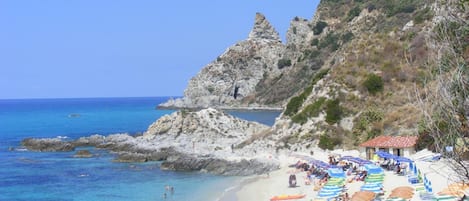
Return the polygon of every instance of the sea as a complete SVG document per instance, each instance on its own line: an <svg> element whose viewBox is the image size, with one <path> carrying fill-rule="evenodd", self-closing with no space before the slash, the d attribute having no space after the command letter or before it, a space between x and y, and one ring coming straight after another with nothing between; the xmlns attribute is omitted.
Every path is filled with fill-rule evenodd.
<svg viewBox="0 0 469 201"><path fill-rule="evenodd" d="M91 158L73 158L74 152L32 152L22 148L20 144L23 138L44 138L57 137L69 140L94 134L107 135L117 133L139 134L144 132L150 124L162 116L174 112L173 110L159 110L155 107L170 97L146 97L144 98L88 98L66 99L30 99L0 100L0 201L133 201L199 201L216 200L229 190L242 183L242 178L219 176L197 172L180 172L159 170L160 162L134 163L120 163L112 162L114 155L104 150L100 150L89 147L79 148L90 150L95 156ZM226 111L240 118L259 122L268 125L272 125L279 112L275 111ZM169 192L164 186L172 186L174 190Z"/></svg>

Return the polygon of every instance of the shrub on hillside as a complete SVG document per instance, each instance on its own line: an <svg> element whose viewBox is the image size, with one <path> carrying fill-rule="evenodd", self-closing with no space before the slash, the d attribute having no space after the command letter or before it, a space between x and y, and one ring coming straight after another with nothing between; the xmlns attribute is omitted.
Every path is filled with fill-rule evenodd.
<svg viewBox="0 0 469 201"><path fill-rule="evenodd" d="M328 135L321 135L319 141L318 145L321 149L325 149L332 150L334 149L334 147L342 143L342 140L340 138L336 137L331 137Z"/></svg>
<svg viewBox="0 0 469 201"><path fill-rule="evenodd" d="M311 46L318 46L319 42L319 39L316 38L311 41Z"/></svg>
<svg viewBox="0 0 469 201"><path fill-rule="evenodd" d="M291 66L291 61L292 60L283 58L279 60L278 63L278 68L281 69L288 66Z"/></svg>
<svg viewBox="0 0 469 201"><path fill-rule="evenodd" d="M376 6L373 4L369 4L367 7L368 12L371 12L376 9Z"/></svg>
<svg viewBox="0 0 469 201"><path fill-rule="evenodd" d="M322 33L325 27L329 26L328 25L327 23L323 21L318 21L320 22L317 22L315 26L312 28L314 35L318 35Z"/></svg>
<svg viewBox="0 0 469 201"><path fill-rule="evenodd" d="M361 11L360 7L356 6L355 7L351 9L348 13L346 20L349 22L353 20L355 17L359 16Z"/></svg>
<svg viewBox="0 0 469 201"><path fill-rule="evenodd" d="M343 112L341 106L340 108L340 103L339 99L334 99L336 100L331 100L327 101L326 106L326 117L325 121L330 124L332 124L336 123L341 120L342 116L341 118Z"/></svg>
<svg viewBox="0 0 469 201"><path fill-rule="evenodd" d="M316 84L319 80L323 79L326 74L327 76L327 74L329 71L329 69L321 69L321 70L315 73L312 79L311 84L312 86L316 85Z"/></svg>
<svg viewBox="0 0 469 201"><path fill-rule="evenodd" d="M425 21L431 19L433 16L433 14L431 10L430 11L430 7L427 7L423 9L418 11L415 15L414 20L415 24L420 24Z"/></svg>
<svg viewBox="0 0 469 201"><path fill-rule="evenodd" d="M435 149L435 142L433 137L427 132L424 132L419 134L415 147L416 151L419 151L424 149L428 149L434 151Z"/></svg>
<svg viewBox="0 0 469 201"><path fill-rule="evenodd" d="M341 38L343 43L346 43L350 41L354 36L352 32L345 32L347 33L343 34Z"/></svg>
<svg viewBox="0 0 469 201"><path fill-rule="evenodd" d="M338 35L332 32L329 32L323 39L319 41L318 48L320 49L328 47L330 47L332 51L334 51L338 49L340 47L338 43L339 38Z"/></svg>
<svg viewBox="0 0 469 201"><path fill-rule="evenodd" d="M416 0L408 0L404 1L392 0L386 0L384 3L384 8L383 6L384 11L388 17L393 16L399 13L411 13L415 11L416 7Z"/></svg>
<svg viewBox="0 0 469 201"><path fill-rule="evenodd" d="M373 74L370 74L363 84L371 95L372 93L373 95L379 92L383 91L384 87L384 83L381 77L377 75Z"/></svg>
<svg viewBox="0 0 469 201"><path fill-rule="evenodd" d="M286 107L284 114L288 116L289 116L293 115L297 113L299 109L302 105L305 99L305 97L300 95L301 96L296 96L292 98L291 98Z"/></svg>
<svg viewBox="0 0 469 201"><path fill-rule="evenodd" d="M292 121L296 123L303 124L311 117L318 117L322 109L322 106L326 99L323 97L322 97L318 99L318 100L311 104L307 106L298 114L292 117Z"/></svg>

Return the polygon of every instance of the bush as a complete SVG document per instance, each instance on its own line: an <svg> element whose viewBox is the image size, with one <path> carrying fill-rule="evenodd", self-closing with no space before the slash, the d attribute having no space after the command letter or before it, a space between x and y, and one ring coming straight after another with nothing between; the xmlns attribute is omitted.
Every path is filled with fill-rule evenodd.
<svg viewBox="0 0 469 201"><path fill-rule="evenodd" d="M311 104L305 107L299 114L295 115L292 119L292 121L296 123L303 124L311 117L318 117L321 110L322 110L322 106L326 99L323 97L322 97L318 99L318 100Z"/></svg>
<svg viewBox="0 0 469 201"><path fill-rule="evenodd" d="M395 0L387 0L386 2L385 0L384 11L388 17L389 17L393 16L399 13L411 13L415 11L416 7L416 2L418 1L412 0L399 1Z"/></svg>
<svg viewBox="0 0 469 201"><path fill-rule="evenodd" d="M316 38L311 41L311 46L318 46L319 42L320 41Z"/></svg>
<svg viewBox="0 0 469 201"><path fill-rule="evenodd" d="M300 95L301 96L296 96L290 99L285 110L284 114L290 116L296 114L303 103L305 99L305 97Z"/></svg>
<svg viewBox="0 0 469 201"><path fill-rule="evenodd" d="M420 24L425 21L431 19L433 14L432 13L429 7L427 7L419 11L415 14L414 20L415 24Z"/></svg>
<svg viewBox="0 0 469 201"><path fill-rule="evenodd" d="M324 69L319 71L313 76L312 83L306 88L304 90L301 94L290 99L284 112L284 115L291 116L296 114L299 110L299 109L303 104L306 99L310 94L314 85L328 73L329 69ZM298 116L296 121L300 122L302 120L298 120L305 117L302 117Z"/></svg>
<svg viewBox="0 0 469 201"><path fill-rule="evenodd" d="M361 10L360 7L356 6L350 10L347 16L346 21L350 22L351 21L356 17L360 15Z"/></svg>
<svg viewBox="0 0 469 201"><path fill-rule="evenodd" d="M338 36L332 32L329 32L326 37L320 41L318 46L320 50L321 49L327 47L331 47L331 50L334 51L338 49L339 47L338 40Z"/></svg>
<svg viewBox="0 0 469 201"><path fill-rule="evenodd" d="M367 134L366 139L369 140L374 138L380 135L381 134L381 130L376 128L374 128L369 132Z"/></svg>
<svg viewBox="0 0 469 201"><path fill-rule="evenodd" d="M329 69L323 69L315 73L313 77L311 82L311 86L313 86L326 75L327 75L327 74L329 71Z"/></svg>
<svg viewBox="0 0 469 201"><path fill-rule="evenodd" d="M336 123L341 120L342 113L342 108L340 107L340 103L339 99L334 99L336 100L331 100L327 101L326 106L326 117L325 121L330 124L332 124Z"/></svg>
<svg viewBox="0 0 469 201"><path fill-rule="evenodd" d="M363 84L366 88L370 94L374 95L379 92L383 91L384 87L384 83L381 77L374 74L370 74Z"/></svg>
<svg viewBox="0 0 469 201"><path fill-rule="evenodd" d="M316 58L320 55L320 51L316 50L312 50L307 49L303 52L303 56L300 58L299 57L299 61L301 61L307 58L311 59L315 59Z"/></svg>
<svg viewBox="0 0 469 201"><path fill-rule="evenodd" d="M323 21L319 21L319 23L318 21L314 27L313 26L313 31L314 35L318 35L322 33L325 27L329 26L328 25L327 23Z"/></svg>
<svg viewBox="0 0 469 201"><path fill-rule="evenodd" d="M343 43L346 43L350 41L354 36L352 32L347 32L341 36L343 37L341 38Z"/></svg>
<svg viewBox="0 0 469 201"><path fill-rule="evenodd" d="M373 4L369 4L367 7L368 12L371 12L376 9L376 6Z"/></svg>
<svg viewBox="0 0 469 201"><path fill-rule="evenodd" d="M342 140L340 138L336 137L331 137L327 135L321 135L319 141L318 146L322 149L324 149L333 150L335 146L336 146L342 143Z"/></svg>
<svg viewBox="0 0 469 201"><path fill-rule="evenodd" d="M416 151L419 151L423 149L435 150L435 142L433 137L427 132L424 132L419 134L415 147Z"/></svg>
<svg viewBox="0 0 469 201"><path fill-rule="evenodd" d="M279 60L278 63L278 68L281 69L288 66L291 66L291 60L289 59L285 59L283 58Z"/></svg>

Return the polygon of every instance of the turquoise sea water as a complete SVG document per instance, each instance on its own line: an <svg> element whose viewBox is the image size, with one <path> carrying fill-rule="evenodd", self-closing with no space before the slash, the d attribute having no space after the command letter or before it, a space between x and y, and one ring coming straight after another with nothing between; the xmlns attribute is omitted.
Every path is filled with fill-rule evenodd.
<svg viewBox="0 0 469 201"><path fill-rule="evenodd" d="M89 158L72 158L74 152L58 153L43 153L31 152L23 150L9 151L9 147L18 147L22 138L30 137L67 137L72 139L97 133L105 135L119 132L136 133L144 132L150 124L163 115L174 111L168 110L155 110L155 106L168 99L165 97L153 98L106 98L84 99L42 99L20 100L0 100L0 200L75 200L100 201L104 200L123 201L142 201L165 200L184 201L213 200L218 197L227 189L237 184L240 178L232 177L224 177L192 172L176 172L159 170L159 162L143 163L112 163L113 155L105 151L88 148L97 157ZM245 119L259 121L265 124L272 124L278 112L234 112L228 112ZM174 193L165 192L164 185L174 185Z"/></svg>

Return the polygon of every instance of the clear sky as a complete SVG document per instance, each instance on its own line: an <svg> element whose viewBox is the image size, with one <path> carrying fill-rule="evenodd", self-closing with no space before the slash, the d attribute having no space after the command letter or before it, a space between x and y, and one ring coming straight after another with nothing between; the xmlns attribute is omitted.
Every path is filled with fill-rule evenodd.
<svg viewBox="0 0 469 201"><path fill-rule="evenodd" d="M181 96L190 78L197 74L201 68L212 61L227 48L237 42L246 39L253 25L256 11L263 13L284 39L290 22L296 15L311 20L319 0L232 0L228 1L202 0L171 0L165 1L145 0L0 0L0 99L25 98L116 97L169 96Z"/></svg>

